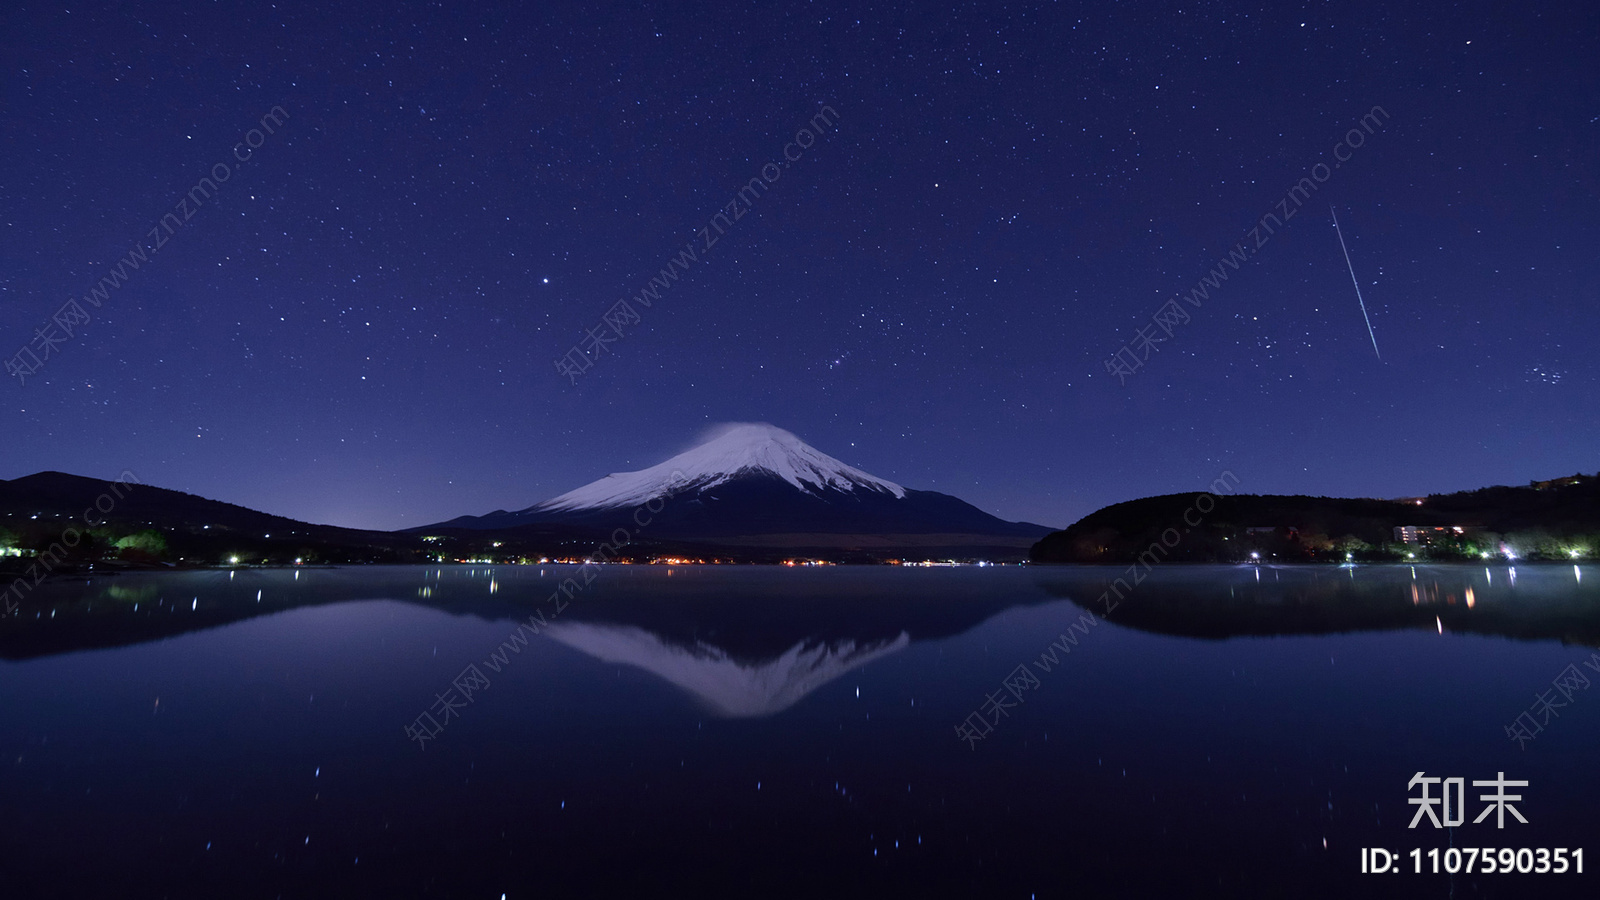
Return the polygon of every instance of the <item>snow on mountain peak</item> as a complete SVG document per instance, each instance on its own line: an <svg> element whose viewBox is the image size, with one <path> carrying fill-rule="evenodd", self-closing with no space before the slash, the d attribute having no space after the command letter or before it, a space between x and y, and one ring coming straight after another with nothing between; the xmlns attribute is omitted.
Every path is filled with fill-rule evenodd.
<svg viewBox="0 0 1600 900"><path fill-rule="evenodd" d="M615 508L638 504L687 487L702 489L721 484L740 474L765 474L777 476L807 494L822 489L853 491L858 488L885 492L902 499L906 494L903 487L854 468L811 447L790 432L766 423L733 423L719 428L704 442L651 468L633 472L613 474L533 507L540 512Z"/></svg>

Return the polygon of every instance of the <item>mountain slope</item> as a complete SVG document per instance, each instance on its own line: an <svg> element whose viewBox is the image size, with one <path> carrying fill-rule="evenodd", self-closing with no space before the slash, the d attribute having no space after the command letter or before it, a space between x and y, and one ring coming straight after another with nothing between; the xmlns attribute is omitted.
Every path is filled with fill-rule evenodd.
<svg viewBox="0 0 1600 900"><path fill-rule="evenodd" d="M848 465L808 445L787 431L765 424L732 425L700 445L648 469L612 475L520 511L463 517L423 529L501 530L549 524L639 530L634 514L649 501L649 536L656 539L708 541L730 546L855 547L891 550L895 547L1022 549L1051 530L1043 526L1004 521L954 497L937 492L911 490Z"/></svg>
<svg viewBox="0 0 1600 900"><path fill-rule="evenodd" d="M122 481L112 482L52 471L48 471L0 482L0 513L26 518L77 519L80 527L86 510L94 520L135 525L148 522L171 528L215 527L251 532L307 533L315 529L352 535L372 533L307 523L179 491L143 484L129 474ZM95 511L99 499L103 512Z"/></svg>
<svg viewBox="0 0 1600 900"><path fill-rule="evenodd" d="M312 558L325 562L425 560L422 545L414 536L307 523L141 482L129 472L115 482L51 471L0 481L0 538L43 552L54 544L59 552L66 528L115 536L149 529L161 532L169 546L171 559L218 561L236 555L250 560ZM89 537L67 556L92 556L103 550Z"/></svg>

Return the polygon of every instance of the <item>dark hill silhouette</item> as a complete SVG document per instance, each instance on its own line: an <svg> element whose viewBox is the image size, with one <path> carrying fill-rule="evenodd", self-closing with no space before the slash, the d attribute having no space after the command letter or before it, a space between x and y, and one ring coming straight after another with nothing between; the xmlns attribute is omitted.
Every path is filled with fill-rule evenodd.
<svg viewBox="0 0 1600 900"><path fill-rule="evenodd" d="M1517 546L1522 556L1565 558L1567 545L1582 545L1586 554L1600 552L1600 476L1576 475L1521 487L1500 486L1400 500L1316 497L1295 495L1215 495L1212 510L1202 513L1195 503L1202 494L1175 494L1143 498L1110 505L1037 542L1029 555L1034 562L1124 562L1136 559L1172 527L1182 536L1174 545L1170 532L1162 560L1241 561L1253 551L1282 560L1299 560L1396 559L1412 551L1438 558L1478 558L1484 551L1498 556L1502 543ZM1398 526L1461 527L1462 534L1441 535L1432 546L1404 548L1397 543L1393 531Z"/></svg>

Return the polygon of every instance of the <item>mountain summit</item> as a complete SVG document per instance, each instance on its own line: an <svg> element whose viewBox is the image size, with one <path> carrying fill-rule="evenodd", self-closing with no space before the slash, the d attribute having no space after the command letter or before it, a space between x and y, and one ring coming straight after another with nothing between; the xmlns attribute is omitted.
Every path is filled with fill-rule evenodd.
<svg viewBox="0 0 1600 900"><path fill-rule="evenodd" d="M848 550L867 556L957 556L1020 557L1034 541L1051 530L1040 525L1003 521L954 497L937 492L913 490L848 465L816 449L788 431L763 422L725 425L704 442L653 467L612 475L516 512L498 511L481 516L466 516L420 530L582 529L608 533L612 528L642 529L633 514L648 501L652 507L646 539L727 549L760 550L776 554Z"/></svg>
<svg viewBox="0 0 1600 900"><path fill-rule="evenodd" d="M789 431L764 423L738 423L725 426L708 440L653 467L636 472L616 473L536 505L525 512L563 512L631 507L662 496L687 489L701 491L721 485L739 477L758 476L777 477L802 492L814 496L825 490L853 491L860 488L905 498L905 488L854 468L809 446Z"/></svg>

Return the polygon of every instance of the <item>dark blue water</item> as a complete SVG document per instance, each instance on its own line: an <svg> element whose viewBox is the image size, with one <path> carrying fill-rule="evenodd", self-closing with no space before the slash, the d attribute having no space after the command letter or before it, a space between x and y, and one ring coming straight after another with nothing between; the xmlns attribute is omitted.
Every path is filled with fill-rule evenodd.
<svg viewBox="0 0 1600 900"><path fill-rule="evenodd" d="M0 894L6 897L225 897L908 896L1526 897L1595 896L1593 874L1411 874L1411 847L1581 848L1598 853L1600 672L1582 665L1600 644L1600 568L1506 567L1157 568L1101 619L1111 569L673 568L613 566L557 604L549 596L574 568L378 568L129 575L46 585L0 625ZM1467 779L1467 822L1453 829L1409 828L1408 782L1416 772ZM1470 823L1482 806L1472 779L1522 779L1524 824ZM1566 706L1543 711L1541 731L1520 745L1505 730L1542 693ZM1402 855L1402 874L1361 875L1361 847L1382 847ZM1594 685L1551 686L1572 665ZM539 634L517 626L542 610ZM963 741L964 721L984 736Z"/></svg>

